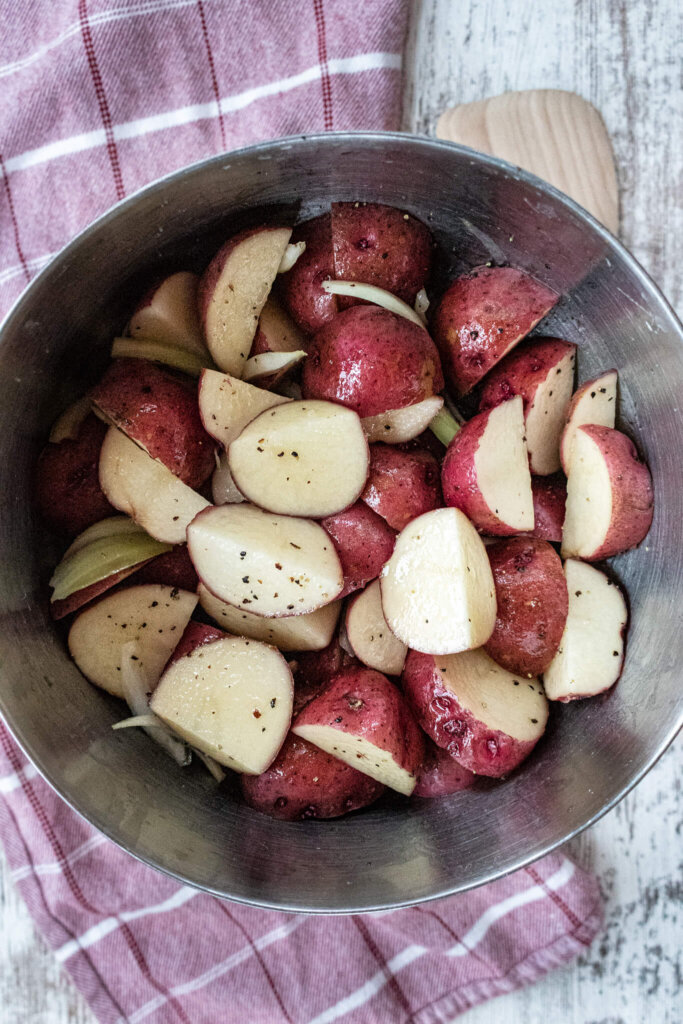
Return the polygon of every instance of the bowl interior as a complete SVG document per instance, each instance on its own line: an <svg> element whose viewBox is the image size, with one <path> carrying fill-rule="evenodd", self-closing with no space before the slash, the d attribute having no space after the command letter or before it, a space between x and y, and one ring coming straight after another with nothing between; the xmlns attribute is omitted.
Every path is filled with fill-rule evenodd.
<svg viewBox="0 0 683 1024"><path fill-rule="evenodd" d="M633 784L669 743L681 719L679 668L683 651L679 595L683 562L678 530L683 517L683 421L678 406L683 380L681 327L658 292L630 256L576 206L528 175L459 147L403 136L345 134L285 140L218 157L172 176L121 203L80 236L34 282L3 327L0 366L5 391L0 417L3 450L0 462L0 658L0 709L22 745L55 788L87 819L135 856L192 884L234 899L287 909L334 912L373 909L419 901L478 885L537 857L595 819ZM142 735L113 733L108 726L121 717L121 705L89 685L68 658L62 638L47 614L46 581L59 552L36 519L30 499L33 463L55 414L93 382L105 364L111 339L122 327L137 296L159 267L201 269L228 234L267 215L304 218L322 211L332 199L369 199L404 207L429 224L439 244L437 279L442 282L476 263L510 261L565 295L542 330L578 343L580 380L612 366L620 368L620 417L649 462L655 482L656 510L652 531L640 549L614 560L614 572L627 588L632 616L625 672L616 689L602 698L553 708L548 733L524 768L505 781L436 801L392 800L338 822L277 823L237 803L201 769L178 770Z"/></svg>

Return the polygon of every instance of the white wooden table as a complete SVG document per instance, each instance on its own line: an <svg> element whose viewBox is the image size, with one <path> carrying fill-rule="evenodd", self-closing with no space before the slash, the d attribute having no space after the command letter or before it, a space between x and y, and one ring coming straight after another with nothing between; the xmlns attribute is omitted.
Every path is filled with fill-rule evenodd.
<svg viewBox="0 0 683 1024"><path fill-rule="evenodd" d="M512 89L551 87L575 90L594 103L603 114L614 145L621 185L623 240L660 284L676 308L681 311L683 248L683 97L680 86L683 11L678 0L450 0L413 0L406 68L404 128L430 135L443 107ZM681 752L680 738L645 780L614 810L568 848L582 865L597 872L606 901L606 932L575 965L553 974L535 986L474 1009L459 1019L469 1024L517 1024L681 1024L683 1017L681 950L683 931ZM9 1024L93 1024L94 1017L35 934L26 909L13 888L0 855L0 1023Z"/></svg>

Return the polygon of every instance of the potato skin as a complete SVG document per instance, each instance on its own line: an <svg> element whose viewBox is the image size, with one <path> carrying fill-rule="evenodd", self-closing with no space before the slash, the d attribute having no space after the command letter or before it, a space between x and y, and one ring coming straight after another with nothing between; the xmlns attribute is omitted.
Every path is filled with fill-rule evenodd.
<svg viewBox="0 0 683 1024"><path fill-rule="evenodd" d="M530 535L538 538L557 543L561 543L566 501L566 478L562 471L548 476L532 476L531 480L534 514L534 528Z"/></svg>
<svg viewBox="0 0 683 1024"><path fill-rule="evenodd" d="M336 279L362 282L384 288L412 306L418 291L425 285L431 268L433 245L432 234L422 222L398 209L385 205L370 203L339 202L332 204L331 228L334 263L334 275ZM343 309L358 303L357 299L340 297L339 307Z"/></svg>
<svg viewBox="0 0 683 1024"><path fill-rule="evenodd" d="M446 751L427 738L425 748L425 753L422 765L419 771L417 783L412 795L424 798L436 798L449 795L471 787L476 779L475 774L463 767Z"/></svg>
<svg viewBox="0 0 683 1024"><path fill-rule="evenodd" d="M383 519L363 502L359 500L347 510L320 520L320 524L332 538L340 560L344 577L344 587L338 598L344 597L361 588L378 576L383 566L392 554L397 534Z"/></svg>
<svg viewBox="0 0 683 1024"><path fill-rule="evenodd" d="M294 717L329 683L331 679L343 669L353 666L360 667L360 663L343 649L339 643L338 635L335 635L329 645L321 651L298 652L295 657L297 665L294 675Z"/></svg>
<svg viewBox="0 0 683 1024"><path fill-rule="evenodd" d="M437 745L445 750L463 767L477 774L493 777L503 777L520 764L531 752L538 740L521 741L499 730L489 728L469 711L462 707L454 693L443 685L438 667L438 657L410 650L408 654L402 677L404 695L420 726Z"/></svg>
<svg viewBox="0 0 683 1024"><path fill-rule="evenodd" d="M383 785L297 736L290 733L275 760L265 772L256 776L240 776L241 791L246 803L255 809L278 819L291 821L312 818L326 819L338 817L374 802L385 791Z"/></svg>
<svg viewBox="0 0 683 1024"><path fill-rule="evenodd" d="M560 644L568 612L568 594L561 561L554 548L546 541L535 538L516 537L497 542L487 548L496 590L497 614L493 633L483 647L491 658L510 672L531 677L541 674L552 660Z"/></svg>
<svg viewBox="0 0 683 1024"><path fill-rule="evenodd" d="M439 354L427 331L406 319L377 306L361 305L345 310L315 333L303 368L302 389L304 397L324 399L350 407L362 418L415 404L442 391L444 384Z"/></svg>
<svg viewBox="0 0 683 1024"><path fill-rule="evenodd" d="M442 357L447 375L458 396L465 395L482 379L487 372L549 312L559 298L556 293L523 271L510 267L479 267L454 281L445 292L436 310L432 324L434 337Z"/></svg>
<svg viewBox="0 0 683 1024"><path fill-rule="evenodd" d="M168 661L167 668L172 664L182 658L189 655L197 648L225 638L230 634L213 626L190 620L183 633L176 648Z"/></svg>
<svg viewBox="0 0 683 1024"><path fill-rule="evenodd" d="M523 398L525 414L535 395L536 389L545 381L550 370L565 356L576 351L576 345L553 337L535 337L522 343L500 361L487 376L482 389L479 405L479 411L493 407L517 395Z"/></svg>
<svg viewBox="0 0 683 1024"><path fill-rule="evenodd" d="M600 448L607 466L612 487L612 511L609 529L602 543L591 552L582 556L586 561L602 560L630 549L640 544L650 529L654 512L654 494L651 475L647 466L640 458L632 440L618 430L594 424L579 426Z"/></svg>
<svg viewBox="0 0 683 1024"><path fill-rule="evenodd" d="M424 753L424 740L410 710L398 688L379 672L362 666L342 669L300 713L296 722L296 728L311 725L325 725L337 730L341 733L360 737L390 753L398 765L413 776L418 772Z"/></svg>
<svg viewBox="0 0 683 1024"><path fill-rule="evenodd" d="M398 531L402 530L410 521L423 513L442 506L442 500L439 462L430 452L416 448L408 451L380 443L370 445L370 466L368 480L360 498L387 522L389 526Z"/></svg>
<svg viewBox="0 0 683 1024"><path fill-rule="evenodd" d="M100 520L116 514L115 510L102 491L99 481L99 458L102 445L108 426L90 413L81 424L76 438L63 440L57 443L48 443L40 454L37 464L35 482L35 500L41 516L52 528L70 537L74 537Z"/></svg>
<svg viewBox="0 0 683 1024"><path fill-rule="evenodd" d="M90 394L93 401L113 423L146 449L152 457L163 463L176 476L189 486L195 488L201 486L214 470L216 443L205 430L200 418L196 387L163 370L148 360L127 358L114 360Z"/></svg>
<svg viewBox="0 0 683 1024"><path fill-rule="evenodd" d="M144 564L137 572L135 583L150 583L166 585L193 592L197 590L199 582L198 576L189 556L186 544L175 546L169 551L157 556Z"/></svg>
<svg viewBox="0 0 683 1024"><path fill-rule="evenodd" d="M322 290L322 282L334 278L334 267L330 213L297 225L292 236L291 242L305 241L306 248L291 270L280 276L282 299L295 323L306 333L312 334L333 318L338 312L338 299Z"/></svg>

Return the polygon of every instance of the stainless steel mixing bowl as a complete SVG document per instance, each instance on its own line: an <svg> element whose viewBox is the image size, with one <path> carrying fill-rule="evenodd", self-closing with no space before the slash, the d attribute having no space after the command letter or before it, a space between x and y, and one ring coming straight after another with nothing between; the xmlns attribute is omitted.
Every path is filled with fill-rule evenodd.
<svg viewBox="0 0 683 1024"><path fill-rule="evenodd" d="M0 469L0 658L0 709L25 750L55 789L88 820L134 856L193 885L231 899L283 909L346 912L414 903L470 888L524 865L576 834L614 805L643 775L671 741L681 721L681 601L683 494L683 330L661 294L628 252L583 210L537 179L494 159L448 144L400 135L332 134L270 142L209 160L174 174L119 204L78 237L34 281L3 326L0 348L2 455ZM605 697L553 708L548 734L528 762L505 782L437 801L408 803L399 798L336 822L278 823L239 804L200 769L179 770L144 736L110 731L122 707L81 678L48 614L45 582L57 553L31 509L31 473L52 418L97 376L134 300L158 266L201 268L226 235L272 208L272 216L314 216L332 200L361 198L399 205L429 223L439 243L438 270L442 280L486 260L509 260L566 295L543 329L578 343L581 379L615 365L620 371L622 422L638 441L655 476L656 512L651 533L640 549L615 560L613 569L628 589L632 616L625 671L617 687Z"/></svg>

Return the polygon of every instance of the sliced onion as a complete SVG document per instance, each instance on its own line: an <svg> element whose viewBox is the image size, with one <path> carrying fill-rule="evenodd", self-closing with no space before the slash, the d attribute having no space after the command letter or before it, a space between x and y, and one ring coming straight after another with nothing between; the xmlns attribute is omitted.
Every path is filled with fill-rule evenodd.
<svg viewBox="0 0 683 1024"><path fill-rule="evenodd" d="M289 243L285 250L278 269L278 274L286 273L293 267L306 248L306 241L301 241L296 243Z"/></svg>
<svg viewBox="0 0 683 1024"><path fill-rule="evenodd" d="M112 730L117 730L136 727L147 728L153 728L159 726L159 719L151 712L148 714L132 716L117 722L112 725Z"/></svg>
<svg viewBox="0 0 683 1024"><path fill-rule="evenodd" d="M192 748L193 752L202 762L216 781L220 784L226 777L226 773L222 766L214 759L196 748Z"/></svg>
<svg viewBox="0 0 683 1024"><path fill-rule="evenodd" d="M425 289L423 288L418 291L415 300L414 307L415 311L420 318L425 327L427 322L426 315L430 302Z"/></svg>
<svg viewBox="0 0 683 1024"><path fill-rule="evenodd" d="M191 764L192 755L188 745L173 733L171 729L150 711L148 700L149 681L146 676L141 661L141 647L134 641L123 645L121 656L121 684L125 698L135 717L146 719L150 717L154 720L145 724L139 723L149 737L161 747L182 767Z"/></svg>
<svg viewBox="0 0 683 1024"><path fill-rule="evenodd" d="M364 300L380 306L407 319L423 329L424 327L423 319L407 303L388 291L374 285L358 282L335 280L322 281L321 287L329 294L345 296Z"/></svg>
<svg viewBox="0 0 683 1024"><path fill-rule="evenodd" d="M140 358L172 367L193 376L199 376L204 368L213 368L213 363L208 355L204 358L188 350L161 342L143 338L116 337L113 342L111 353L112 358Z"/></svg>

